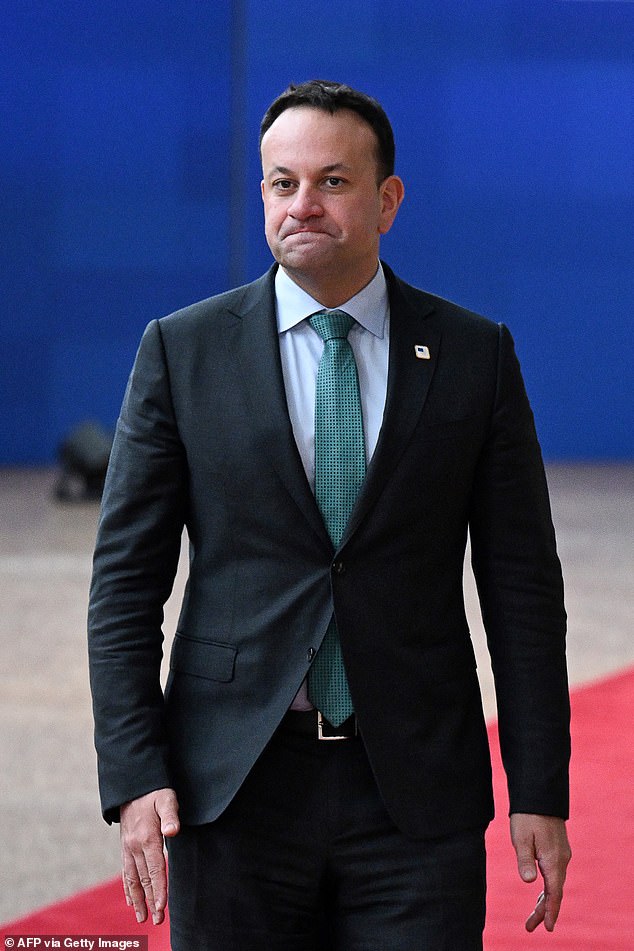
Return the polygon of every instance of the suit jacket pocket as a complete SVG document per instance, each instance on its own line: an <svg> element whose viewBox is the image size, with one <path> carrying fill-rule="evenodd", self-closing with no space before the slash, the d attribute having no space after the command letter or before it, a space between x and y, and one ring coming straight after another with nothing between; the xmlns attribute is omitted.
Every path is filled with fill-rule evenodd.
<svg viewBox="0 0 634 951"><path fill-rule="evenodd" d="M237 649L233 646L217 642L205 641L194 639L177 634L174 640L170 662L171 671L187 674L220 682L230 682L234 676Z"/></svg>

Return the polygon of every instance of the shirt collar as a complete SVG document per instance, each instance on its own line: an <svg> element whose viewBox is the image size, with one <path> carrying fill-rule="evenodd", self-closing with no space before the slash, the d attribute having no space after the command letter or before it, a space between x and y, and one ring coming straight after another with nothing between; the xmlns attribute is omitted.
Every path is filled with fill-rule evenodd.
<svg viewBox="0 0 634 951"><path fill-rule="evenodd" d="M351 316L364 328L380 339L385 336L385 323L389 313L389 304L386 280L380 261L375 276L363 289L339 307ZM275 286L278 332L282 333L296 326L315 312L324 309L322 305L314 299L288 276L282 267L278 267L275 277Z"/></svg>

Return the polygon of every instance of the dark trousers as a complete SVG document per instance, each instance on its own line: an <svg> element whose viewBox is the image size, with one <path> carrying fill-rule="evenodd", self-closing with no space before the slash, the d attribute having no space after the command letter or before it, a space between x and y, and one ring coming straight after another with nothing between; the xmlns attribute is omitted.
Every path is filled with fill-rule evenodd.
<svg viewBox="0 0 634 951"><path fill-rule="evenodd" d="M485 865L484 832L481 828L434 840L414 841L401 834L385 811L360 738L329 742L319 741L305 731L312 714L288 714L228 809L212 824L185 828L169 844L170 908L173 951L481 951L485 909Z"/></svg>

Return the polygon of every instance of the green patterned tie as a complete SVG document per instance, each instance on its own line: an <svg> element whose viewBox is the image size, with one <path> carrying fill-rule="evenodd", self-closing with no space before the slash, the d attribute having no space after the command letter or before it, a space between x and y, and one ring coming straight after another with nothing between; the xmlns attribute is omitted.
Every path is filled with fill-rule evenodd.
<svg viewBox="0 0 634 951"><path fill-rule="evenodd" d="M315 496L334 546L338 548L364 476L366 464L362 416L357 369L353 351L346 337L355 321L341 310L317 312L310 319L310 324L324 341L324 349L317 375L315 413ZM331 724L337 727L353 713L353 707L344 667L339 637L333 615L322 644L309 671L308 690L310 700Z"/></svg>

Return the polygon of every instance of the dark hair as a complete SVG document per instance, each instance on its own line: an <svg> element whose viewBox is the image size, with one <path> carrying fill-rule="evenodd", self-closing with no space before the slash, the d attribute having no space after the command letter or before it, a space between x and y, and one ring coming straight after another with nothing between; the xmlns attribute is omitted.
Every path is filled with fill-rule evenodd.
<svg viewBox="0 0 634 951"><path fill-rule="evenodd" d="M311 80L298 85L292 84L272 102L264 115L260 125L259 144L261 149L262 138L274 122L286 109L298 106L310 106L333 114L342 109L348 109L358 114L374 131L377 141L377 162L381 181L394 173L395 149L393 132L389 119L379 102L373 98L346 85L326 80Z"/></svg>

